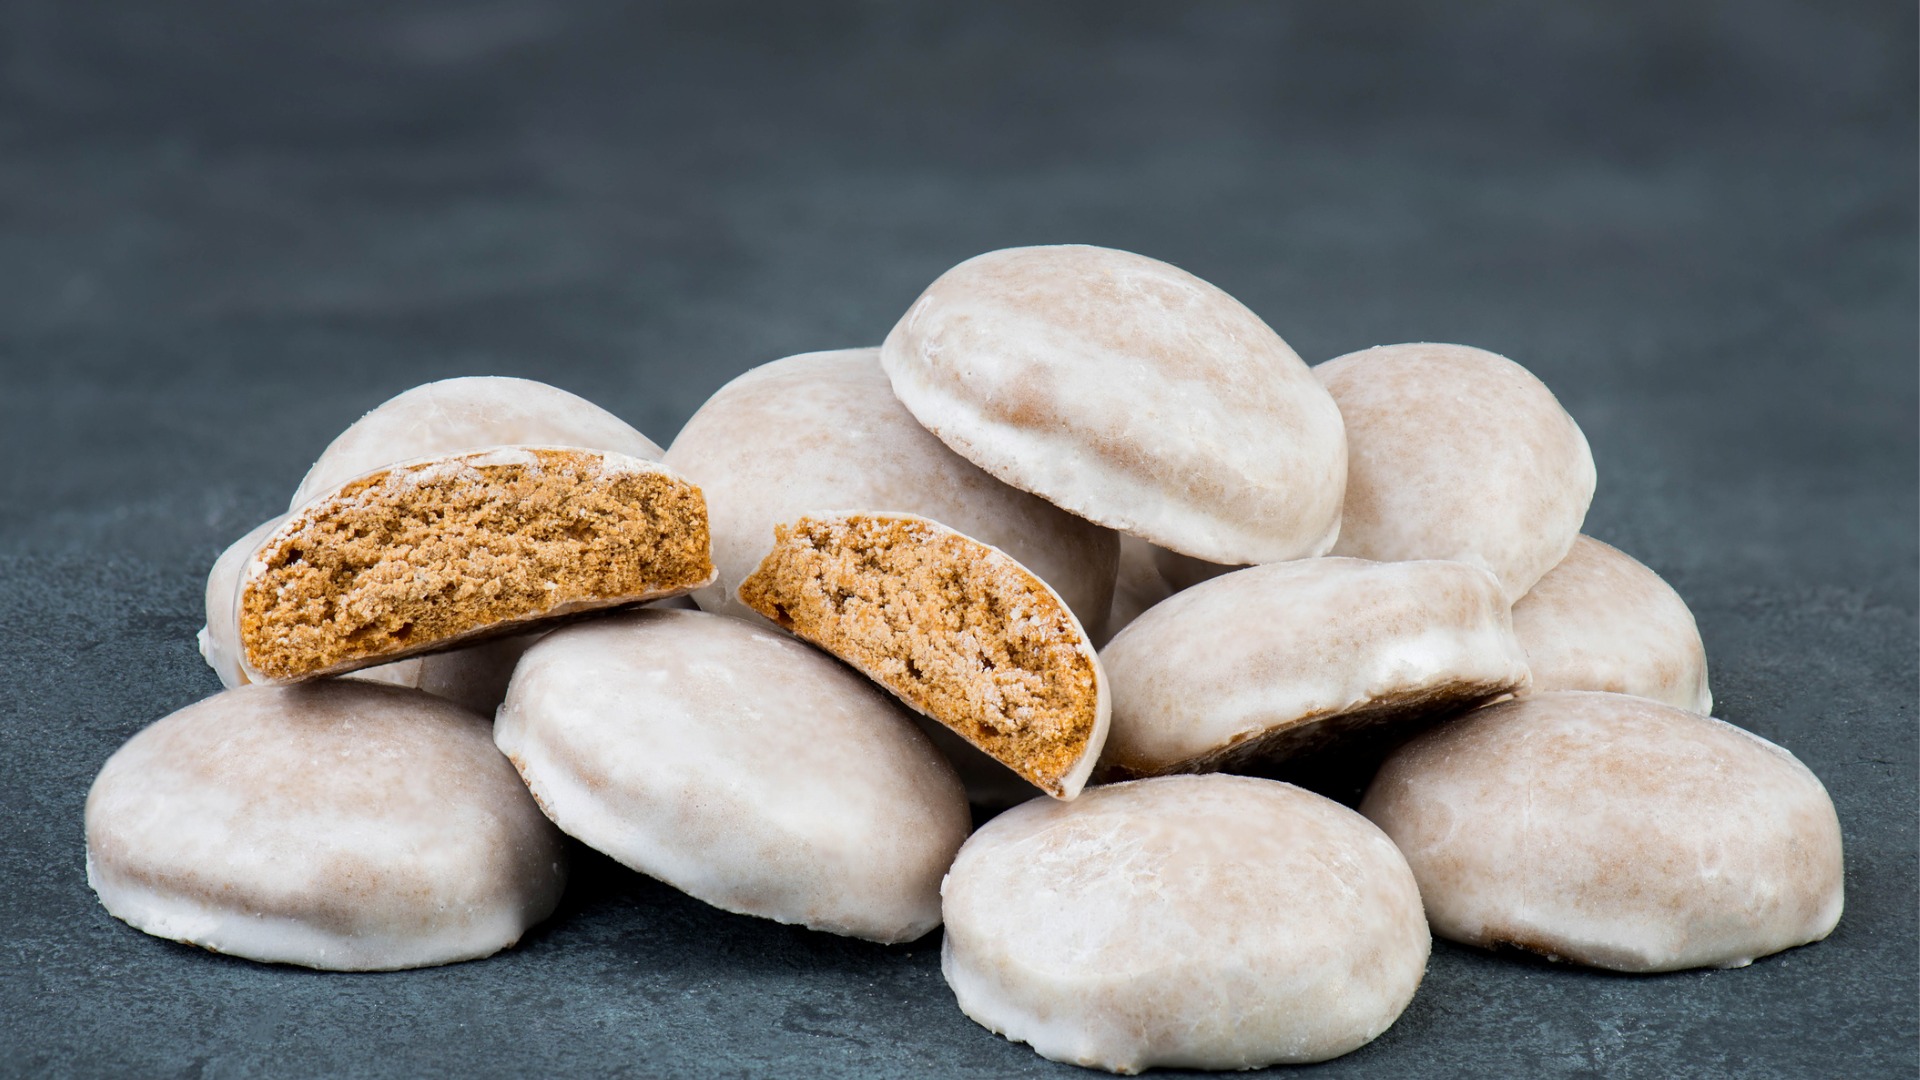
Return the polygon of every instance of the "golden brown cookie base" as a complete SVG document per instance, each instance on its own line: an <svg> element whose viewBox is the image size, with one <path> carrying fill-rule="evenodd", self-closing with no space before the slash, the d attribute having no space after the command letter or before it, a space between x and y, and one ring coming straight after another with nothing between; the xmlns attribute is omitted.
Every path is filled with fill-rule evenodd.
<svg viewBox="0 0 1920 1080"><path fill-rule="evenodd" d="M401 466L362 477L304 507L256 558L266 571L249 573L241 597L240 632L247 663L270 680L291 680L348 670L494 631L517 632L529 621L687 591L712 578L706 509L700 489L660 468L585 450L512 448Z"/></svg>
<svg viewBox="0 0 1920 1080"><path fill-rule="evenodd" d="M1378 735L1383 727L1403 727L1414 733L1432 721L1476 708L1517 689L1511 682L1454 681L1381 695L1353 709L1315 714L1246 735L1188 758L1158 766L1121 762L1104 762L1095 774L1098 782L1107 783L1171 774L1222 772L1264 772L1281 762L1324 752L1339 745Z"/></svg>
<svg viewBox="0 0 1920 1080"><path fill-rule="evenodd" d="M1063 604L1030 573L1002 553L937 524L910 517L852 514L825 518L808 517L777 527L775 548L738 589L741 601L788 630L838 656L1044 790L1058 792L1064 777L1084 756L1096 725L1098 698L1096 670L1083 634Z"/></svg>

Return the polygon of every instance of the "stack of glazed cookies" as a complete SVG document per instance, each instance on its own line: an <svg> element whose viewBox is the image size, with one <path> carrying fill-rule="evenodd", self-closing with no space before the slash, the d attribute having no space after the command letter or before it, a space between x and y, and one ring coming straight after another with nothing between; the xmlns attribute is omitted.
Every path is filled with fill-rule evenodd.
<svg viewBox="0 0 1920 1080"><path fill-rule="evenodd" d="M996 251L961 263L932 283L878 348L797 355L751 370L718 391L665 451L611 414L560 390L518 379L459 378L401 393L338 436L277 516L229 547L209 574L201 651L229 689L147 727L106 763L86 803L87 875L109 913L144 931L242 957L347 971L472 960L506 947L553 911L565 883L565 834L720 909L882 942L909 942L945 923L941 966L966 1016L1053 1059L1125 1073L1157 1066L1239 1069L1347 1054L1393 1024L1423 979L1431 936L1629 972L1733 966L1828 935L1842 908L1840 828L1823 785L1787 750L1714 718L1696 623L1674 590L1630 556L1580 533L1597 477L1585 437L1548 389L1513 360L1462 345L1406 344L1365 349L1310 368L1257 316L1222 291L1172 266L1122 251L1065 245Z"/></svg>

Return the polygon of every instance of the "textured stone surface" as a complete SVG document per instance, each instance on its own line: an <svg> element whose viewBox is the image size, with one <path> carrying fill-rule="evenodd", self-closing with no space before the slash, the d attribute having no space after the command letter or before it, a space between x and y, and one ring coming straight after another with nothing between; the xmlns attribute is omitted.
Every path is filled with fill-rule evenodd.
<svg viewBox="0 0 1920 1080"><path fill-rule="evenodd" d="M1847 912L1830 940L1731 971L1628 978L1437 945L1423 987L1393 1029L1315 1076L1571 1076L1910 1077L1916 1069L1916 725L1915 16L1909 4L1360 6L1346 5L753 9L689 4L651 22L612 4L180 6L16 0L0 16L8 59L0 89L0 453L0 741L3 1073L60 1076L600 1072L852 1076L1074 1076L962 1017L939 976L936 938L892 949L725 914L594 858L580 858L560 914L517 949L479 964L353 977L268 968L150 939L109 918L84 886L80 808L93 773L131 732L219 686L193 649L206 571L223 545L275 512L325 443L368 408L421 381L467 373L536 377L589 398L662 441L727 378L777 355L880 338L934 276L965 257L1000 246L1071 240L1135 249L1186 267L1246 302L1311 362L1382 342L1462 341L1528 360L1590 438L1601 480L1585 531L1636 555L1688 598L1706 642L1719 714L1793 750L1834 794L1847 847Z"/></svg>

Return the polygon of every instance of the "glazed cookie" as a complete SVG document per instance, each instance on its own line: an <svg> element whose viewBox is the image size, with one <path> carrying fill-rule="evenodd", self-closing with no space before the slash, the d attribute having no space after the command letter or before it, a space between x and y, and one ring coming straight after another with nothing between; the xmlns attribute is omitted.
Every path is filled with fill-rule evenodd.
<svg viewBox="0 0 1920 1080"><path fill-rule="evenodd" d="M609 412L573 394L534 380L499 377L462 377L424 384L390 399L351 425L325 449L294 493L288 510L298 510L313 498L373 470L399 462L506 445L565 446L597 449L657 462L664 452L651 440Z"/></svg>
<svg viewBox="0 0 1920 1080"><path fill-rule="evenodd" d="M773 550L738 590L741 600L782 627L833 653L1047 793L1061 799L1073 799L1087 779L1107 733L1109 707L1097 654L1068 606L1044 583L1005 553L937 523L909 515L856 512L803 518L778 527Z"/></svg>
<svg viewBox="0 0 1920 1080"><path fill-rule="evenodd" d="M921 423L959 454L1014 487L1035 493L1076 514L1197 558L1225 564L1268 562L1324 554L1339 533L1347 450L1339 409L1292 349L1257 316L1219 289L1171 265L1123 251L1083 246L1008 248L963 261L931 284L884 341L880 358L897 396Z"/></svg>
<svg viewBox="0 0 1920 1080"><path fill-rule="evenodd" d="M1465 710L1528 685L1528 670L1497 581L1485 571L1453 561L1378 563L1346 558L1321 558L1258 566L1226 574L1176 594L1139 617L1101 651L1113 694L1113 717L1099 772L1105 778L1211 771L1277 761L1332 744L1363 730L1414 724L1422 719Z"/></svg>
<svg viewBox="0 0 1920 1080"><path fill-rule="evenodd" d="M893 701L845 667L785 635L740 620L698 612L650 610L565 627L539 641L522 660L496 721L495 737L549 816L566 832L631 867L725 910L882 942L911 941L939 924L938 882L971 825L965 794L948 764Z"/></svg>
<svg viewBox="0 0 1920 1080"><path fill-rule="evenodd" d="M1387 837L1352 810L1290 785L1252 778L1212 775L1159 778L1091 789L1070 804L1036 799L990 821L965 843L943 885L943 971L962 1011L985 1027L1057 1061L1129 1074L1153 1067L1235 1069L1324 1060L1350 1052L1380 1035L1406 1008L1423 976L1431 944L1413 874Z"/></svg>
<svg viewBox="0 0 1920 1080"><path fill-rule="evenodd" d="M266 535L243 569L237 594L240 666L251 681L288 681L344 672L481 638L531 630L546 620L686 592L712 580L705 507L700 490L660 464L613 453L566 447L498 447L383 467L313 498Z"/></svg>
<svg viewBox="0 0 1920 1080"><path fill-rule="evenodd" d="M734 592L772 548L775 525L809 513L854 508L882 509L928 517L1006 551L1055 589L1090 629L1103 622L1114 586L1117 535L999 481L955 453L924 429L894 396L874 348L796 355L755 368L724 386L688 422L668 450L665 462L703 487L711 515L716 581L694 594L703 609L758 621L760 616L740 602Z"/></svg>
<svg viewBox="0 0 1920 1080"><path fill-rule="evenodd" d="M1376 560L1449 559L1491 570L1500 580L1509 604L1519 598L1566 555L1582 525L1597 481L1586 437L1547 388L1521 366L1496 354L1465 346L1421 343L1377 347L1335 358L1312 369L1331 392L1345 418L1349 460L1344 516L1334 554Z"/></svg>
<svg viewBox="0 0 1920 1080"><path fill-rule="evenodd" d="M564 844L490 740L485 719L423 692L349 680L294 687L253 686L227 691L179 711L140 732L108 760L88 795L85 813L88 881L110 914L147 933L250 959L338 970L382 970L426 966L483 957L510 946L554 909L564 885Z"/></svg>
<svg viewBox="0 0 1920 1080"><path fill-rule="evenodd" d="M417 656L350 672L346 677L424 690L489 717L503 698L515 663L521 654L540 635L536 633L493 639L477 645ZM251 555L282 519L276 518L253 530L222 553L210 573L205 595L207 623L198 634L199 648L204 659L229 689L250 683L239 661L237 609L234 602L241 573Z"/></svg>
<svg viewBox="0 0 1920 1080"><path fill-rule="evenodd" d="M1514 631L1527 653L1535 691L1590 690L1638 695L1706 715L1712 710L1704 647L1692 613L1676 592L1655 573L1625 553L1582 534L1567 556L1512 607Z"/></svg>
<svg viewBox="0 0 1920 1080"><path fill-rule="evenodd" d="M1398 844L1414 870L1433 930L1439 936L1479 946L1514 946L1558 959L1629 972L1743 966L1758 957L1824 938L1838 922L1843 902L1841 834L1833 805L1819 780L1787 750L1721 721L1630 695L1554 691L1495 705L1421 735L1392 755L1378 773L1360 808Z"/></svg>

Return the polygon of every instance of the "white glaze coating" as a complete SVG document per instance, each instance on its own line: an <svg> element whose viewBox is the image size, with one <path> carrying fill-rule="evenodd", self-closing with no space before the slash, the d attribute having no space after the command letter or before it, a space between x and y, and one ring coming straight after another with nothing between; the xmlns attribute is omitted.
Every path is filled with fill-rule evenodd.
<svg viewBox="0 0 1920 1080"><path fill-rule="evenodd" d="M525 654L496 720L495 743L513 760L543 808L564 831L620 861L722 909L883 942L911 941L939 924L938 882L972 824L964 792L948 764L892 699L829 657L775 630L703 612L649 610L562 628L543 639Z"/></svg>
<svg viewBox="0 0 1920 1080"><path fill-rule="evenodd" d="M896 394L917 419L956 452L1001 479L1087 518L1198 558L1228 564L1276 561L1326 553L1338 533L1347 454L1339 410L1292 349L1254 314L1221 290L1171 265L1126 252L1083 245L996 250L961 263L932 283L886 338L880 357Z"/></svg>
<svg viewBox="0 0 1920 1080"><path fill-rule="evenodd" d="M491 640L476 645L412 657L347 673L346 677L423 690L489 717L503 698L515 663L521 654L539 635L535 633ZM239 661L237 597L240 573L262 542L284 518L274 518L252 530L221 553L210 573L205 593L206 621L197 638L201 655L220 678L224 687L230 689L250 682Z"/></svg>
<svg viewBox="0 0 1920 1080"><path fill-rule="evenodd" d="M1706 715L1713 711L1704 646L1694 618L1684 601L1662 578L1627 554L1582 534L1564 560L1544 576L1511 610L1515 633L1527 653L1535 691L1587 690L1634 694Z"/></svg>
<svg viewBox="0 0 1920 1080"><path fill-rule="evenodd" d="M1225 574L1175 594L1139 617L1101 651L1114 698L1113 721L1102 763L1138 774L1163 771L1259 736L1320 723L1384 703L1403 701L1424 707L1478 685L1479 699L1526 684L1528 671L1497 581L1484 570L1451 561L1384 563L1330 557L1264 565ZM1369 722L1391 722L1396 715L1384 712Z"/></svg>
<svg viewBox="0 0 1920 1080"><path fill-rule="evenodd" d="M465 377L438 381L410 389L375 408L340 434L319 457L295 491L288 508L295 511L315 497L354 478L394 463L502 445L566 446L609 451L644 460L660 460L664 453L656 444L613 414L571 393L532 380L499 377Z"/></svg>
<svg viewBox="0 0 1920 1080"><path fill-rule="evenodd" d="M1544 384L1515 362L1483 350L1457 345L1418 343L1382 346L1340 356L1313 369L1337 401L1345 419L1349 464L1342 531L1331 553L1375 560L1451 559L1488 569L1501 580L1508 602L1515 601L1566 555L1584 520L1596 483L1594 464L1585 436Z"/></svg>
<svg viewBox="0 0 1920 1080"><path fill-rule="evenodd" d="M262 542L285 521L282 515L260 524L225 549L211 568L204 593L205 622L197 637L200 654L228 690L251 682L243 668L239 643L238 598L241 576Z"/></svg>
<svg viewBox="0 0 1920 1080"><path fill-rule="evenodd" d="M734 591L772 549L775 525L811 513L859 506L925 516L1001 548L1055 588L1088 626L1103 622L1113 586L1118 547L1115 534L996 479L953 452L923 428L895 397L874 348L795 355L757 367L724 386L688 421L667 452L666 462L701 486L708 500L717 579L694 596L703 609L765 623L762 617L739 601Z"/></svg>
<svg viewBox="0 0 1920 1080"><path fill-rule="evenodd" d="M1388 838L1353 811L1300 789L1271 781L1217 774L1160 778L1090 789L1072 804L1037 799L994 818L965 843L943 885L943 973L967 1016L1050 1059L1120 1072L1162 1067L1241 1069L1338 1057L1376 1038L1402 1013L1423 977L1430 941L1413 875Z"/></svg>
<svg viewBox="0 0 1920 1080"><path fill-rule="evenodd" d="M1493 705L1422 735L1392 755L1378 773L1360 809L1393 837L1414 869L1435 934L1474 945L1510 944L1588 965L1637 972L1744 965L1757 957L1824 938L1837 923L1843 906L1841 833L1833 805L1819 780L1788 751L1730 724L1641 698L1594 692L1553 692Z"/></svg>
<svg viewBox="0 0 1920 1080"><path fill-rule="evenodd" d="M111 757L92 786L86 808L88 880L110 913L148 933L247 958L339 970L384 970L476 959L511 945L555 908L565 879L563 843L490 741L485 719L425 693L358 682L334 681L299 687L248 686L191 705L143 730Z"/></svg>

